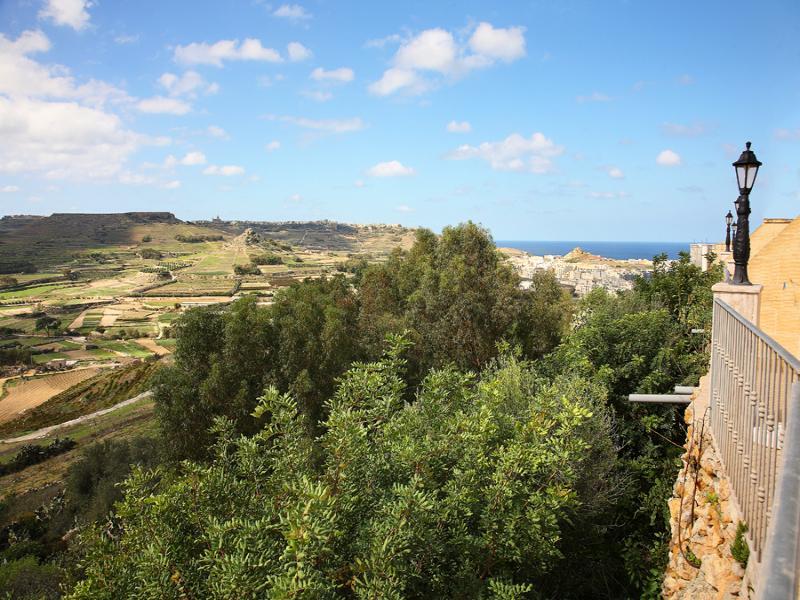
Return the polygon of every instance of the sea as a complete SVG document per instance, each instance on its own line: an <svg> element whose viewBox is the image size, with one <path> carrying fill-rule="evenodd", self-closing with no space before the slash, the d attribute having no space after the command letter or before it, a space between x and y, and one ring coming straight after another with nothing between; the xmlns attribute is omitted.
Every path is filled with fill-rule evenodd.
<svg viewBox="0 0 800 600"><path fill-rule="evenodd" d="M676 259L681 251L689 252L689 242L649 242L643 241L633 242L623 241L538 241L516 240L495 240L496 246L518 249L533 255L556 255L563 256L575 248L579 247L589 253L608 258L621 260L628 259L651 259L655 256L665 252L670 259Z"/></svg>

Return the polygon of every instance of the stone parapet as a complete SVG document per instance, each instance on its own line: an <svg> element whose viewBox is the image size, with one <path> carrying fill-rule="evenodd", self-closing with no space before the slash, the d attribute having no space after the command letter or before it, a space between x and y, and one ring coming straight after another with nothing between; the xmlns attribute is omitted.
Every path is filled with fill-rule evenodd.
<svg viewBox="0 0 800 600"><path fill-rule="evenodd" d="M753 324L758 327L760 318L760 299L763 286L758 284L748 285L737 285L725 282L721 282L714 285L712 289L715 298L718 298L727 304L743 317Z"/></svg>

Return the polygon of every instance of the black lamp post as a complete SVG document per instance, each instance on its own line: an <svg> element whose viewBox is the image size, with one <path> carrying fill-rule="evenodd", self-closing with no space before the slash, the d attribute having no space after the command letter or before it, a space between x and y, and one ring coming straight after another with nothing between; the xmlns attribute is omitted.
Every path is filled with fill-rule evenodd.
<svg viewBox="0 0 800 600"><path fill-rule="evenodd" d="M731 226L733 221L733 217L731 211L728 212L725 218L726 224L725 252L730 252L731 248L730 249L731 239Z"/></svg>
<svg viewBox="0 0 800 600"><path fill-rule="evenodd" d="M750 150L751 142L747 141L746 148L736 162L732 163L735 168L740 194L735 203L737 217L737 225L734 236L733 245L733 255L735 267L732 283L742 285L750 285L747 270L750 252L749 225L749 216L750 212L749 194L753 187L761 162L757 160L755 153Z"/></svg>

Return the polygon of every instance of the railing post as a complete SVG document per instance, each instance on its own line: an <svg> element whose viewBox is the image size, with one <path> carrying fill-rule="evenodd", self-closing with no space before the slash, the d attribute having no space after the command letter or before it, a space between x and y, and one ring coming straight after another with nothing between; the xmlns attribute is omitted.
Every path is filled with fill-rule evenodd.
<svg viewBox="0 0 800 600"><path fill-rule="evenodd" d="M755 326L759 326L760 304L760 297L763 286L759 284L747 285L736 285L724 282L720 282L711 287L715 298L722 300Z"/></svg>

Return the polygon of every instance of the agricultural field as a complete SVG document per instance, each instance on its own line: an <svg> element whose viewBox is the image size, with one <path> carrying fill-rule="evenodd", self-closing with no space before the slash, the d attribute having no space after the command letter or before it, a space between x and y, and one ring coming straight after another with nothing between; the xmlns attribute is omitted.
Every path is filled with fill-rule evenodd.
<svg viewBox="0 0 800 600"><path fill-rule="evenodd" d="M415 231L396 226L356 226L328 222L288 223L206 221L184 223L169 213L128 213L99 215L64 214L0 218L0 414L0 463L12 456L21 444L5 444L1 441L111 407L146 390L155 371L170 360L176 344L172 330L184 312L195 307L231 302L244 295L256 295L267 303L278 290L304 279L348 272L342 265L353 258L382 262L395 247L409 248ZM151 431L154 425L152 400L146 399L57 433L75 439L79 447L0 480L3 494L60 484L60 477L86 444ZM36 442L47 445L55 434Z"/></svg>

